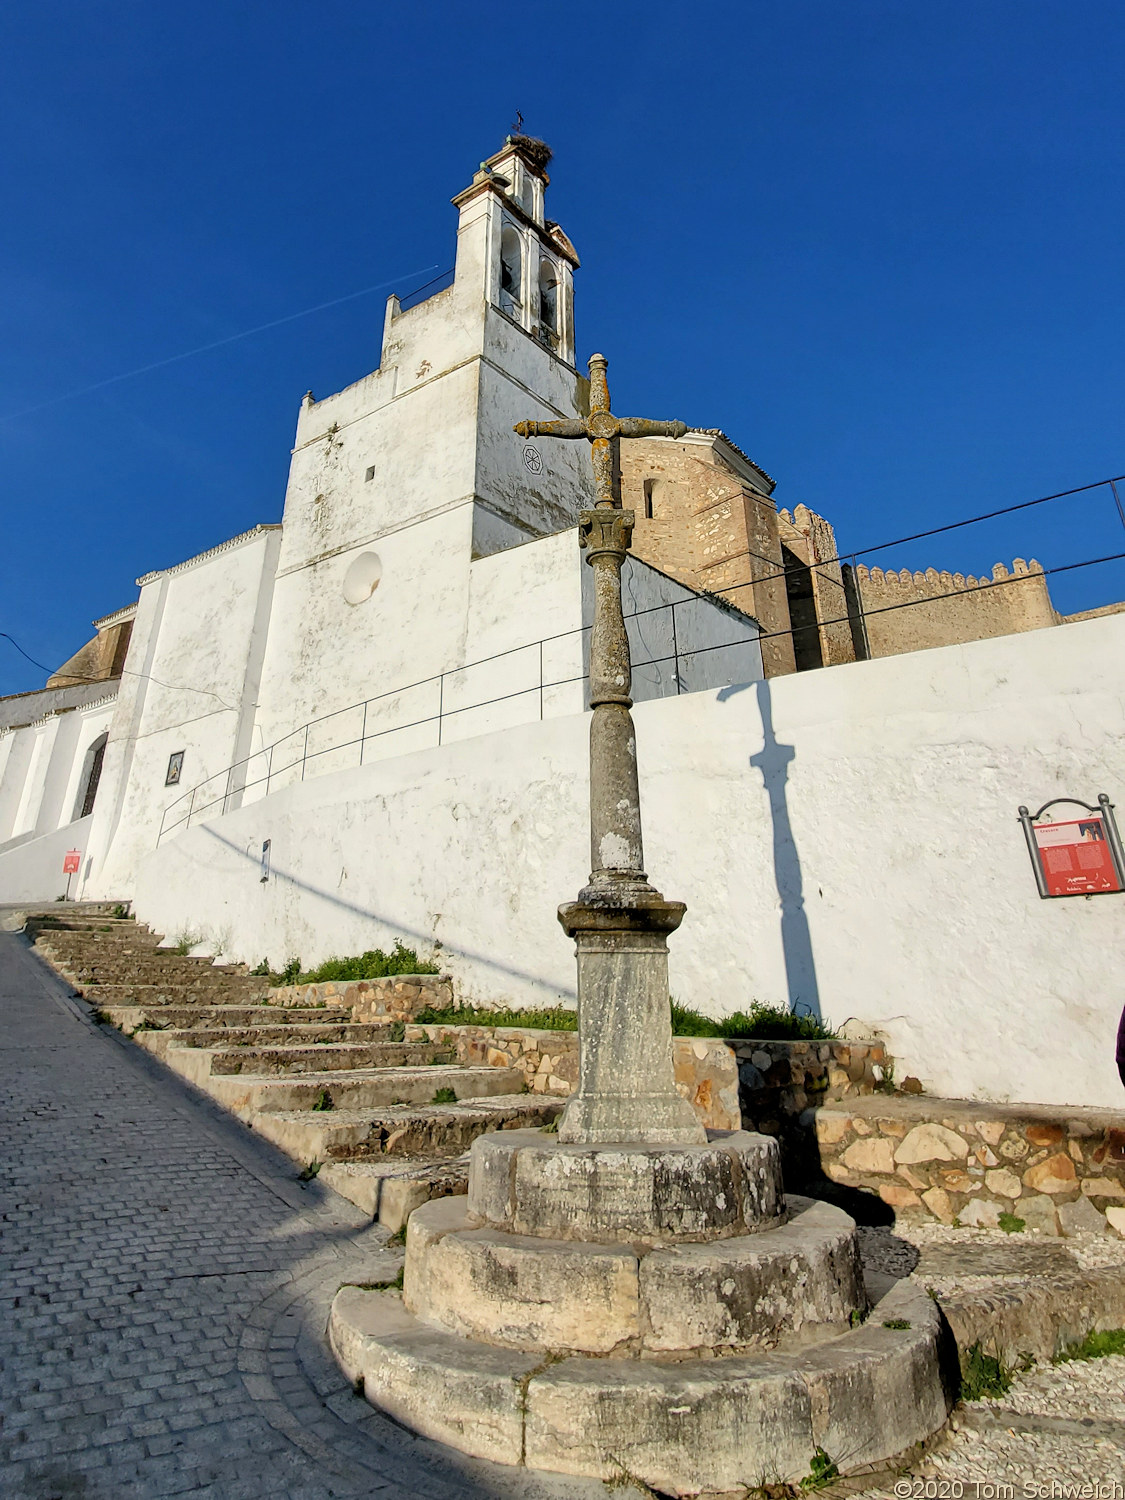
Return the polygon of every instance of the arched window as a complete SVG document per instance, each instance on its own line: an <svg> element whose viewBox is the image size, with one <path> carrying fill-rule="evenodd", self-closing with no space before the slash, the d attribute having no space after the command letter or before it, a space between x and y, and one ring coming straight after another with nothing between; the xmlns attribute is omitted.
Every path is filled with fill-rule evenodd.
<svg viewBox="0 0 1125 1500"><path fill-rule="evenodd" d="M519 319L522 306L522 244L520 234L510 225L504 225L501 238L500 289L499 305L503 311L514 318Z"/></svg>
<svg viewBox="0 0 1125 1500"><path fill-rule="evenodd" d="M100 780L108 734L104 731L87 749L84 761L83 770L73 816L74 820L86 817L92 812Z"/></svg>
<svg viewBox="0 0 1125 1500"><path fill-rule="evenodd" d="M559 339L558 296L558 280L557 269L551 261L545 259L540 262L539 275L539 335L542 341L552 348L557 348Z"/></svg>

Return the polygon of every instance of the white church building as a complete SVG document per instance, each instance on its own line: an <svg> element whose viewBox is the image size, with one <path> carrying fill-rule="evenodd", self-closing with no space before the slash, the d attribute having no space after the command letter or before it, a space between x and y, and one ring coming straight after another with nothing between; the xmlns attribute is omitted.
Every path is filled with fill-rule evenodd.
<svg viewBox="0 0 1125 1500"><path fill-rule="evenodd" d="M453 283L409 309L389 298L378 369L340 392L300 404L283 517L139 580L137 601L97 622L98 636L36 692L0 700L0 904L98 898L131 902L140 921L231 960L305 963L402 941L440 955L463 999L516 1005L574 1002L574 954L554 915L588 875L586 656L593 606L575 518L593 500L587 444L520 439L516 422L582 415L588 388L575 362L574 246L544 212L548 153L519 136L489 160L461 194ZM756 620L632 557L624 570L648 869L654 883L689 909L669 947L675 998L718 1016L759 1001L805 1008L883 1034L900 1068L940 1095L1115 1106L1122 1100L1112 1050L1122 996L1114 978L1125 896L1040 900L1016 810L1058 798L1125 794L1125 614L766 680ZM760 485L760 471L724 438L725 461L746 485ZM698 429L682 441L713 449L716 435Z"/></svg>

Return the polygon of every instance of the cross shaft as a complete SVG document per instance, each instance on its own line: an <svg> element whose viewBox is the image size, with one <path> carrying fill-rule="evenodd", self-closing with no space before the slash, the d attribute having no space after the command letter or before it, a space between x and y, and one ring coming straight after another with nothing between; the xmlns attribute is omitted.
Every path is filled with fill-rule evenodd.
<svg viewBox="0 0 1125 1500"><path fill-rule="evenodd" d="M591 876L577 900L560 908L559 920L578 945L580 1083L559 1126L560 1141L593 1143L601 1141L698 1142L706 1139L692 1109L676 1092L672 1063L666 938L681 922L685 908L682 902L667 901L650 885L644 870L635 731L631 715L631 661L621 599L621 572L634 524L633 512L622 509L617 484L616 448L621 438L684 436L684 423L618 418L611 413L604 355L590 358L590 415L584 419L521 422L513 429L522 436L588 440L591 446L597 505L579 515L579 541L594 571L594 614L589 651Z"/></svg>

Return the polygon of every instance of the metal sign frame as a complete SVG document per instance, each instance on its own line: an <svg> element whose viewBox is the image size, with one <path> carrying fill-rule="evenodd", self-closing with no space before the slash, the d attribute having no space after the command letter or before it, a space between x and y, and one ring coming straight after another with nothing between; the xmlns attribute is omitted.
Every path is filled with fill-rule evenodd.
<svg viewBox="0 0 1125 1500"><path fill-rule="evenodd" d="M1125 893L1125 851L1114 815L1114 805L1105 792L1098 795L1098 804L1094 806L1072 797L1061 797L1050 800L1032 814L1026 806L1020 806L1018 810L1034 872L1040 898L1047 899ZM1072 805L1100 818L1105 830L1107 848L1118 883L1117 890L1085 891L1050 891L1041 849L1035 837L1036 824L1050 808L1061 804Z"/></svg>

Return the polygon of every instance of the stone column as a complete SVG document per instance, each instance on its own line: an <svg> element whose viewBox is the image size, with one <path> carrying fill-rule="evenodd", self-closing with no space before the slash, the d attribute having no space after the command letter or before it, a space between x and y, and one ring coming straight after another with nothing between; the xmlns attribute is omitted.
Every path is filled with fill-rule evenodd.
<svg viewBox="0 0 1125 1500"><path fill-rule="evenodd" d="M590 647L590 799L592 872L577 901L560 907L559 920L578 948L579 1084L559 1124L559 1140L574 1143L642 1142L656 1144L703 1144L707 1136L693 1109L675 1088L669 1003L667 934L677 928L686 909L682 902L667 901L649 884L644 871L635 731L631 715L631 664L621 601L621 570L633 528L633 512L603 506L581 514L579 536L595 575L595 614Z"/></svg>

